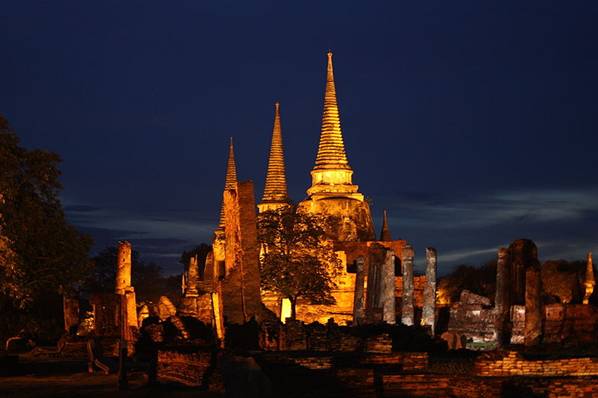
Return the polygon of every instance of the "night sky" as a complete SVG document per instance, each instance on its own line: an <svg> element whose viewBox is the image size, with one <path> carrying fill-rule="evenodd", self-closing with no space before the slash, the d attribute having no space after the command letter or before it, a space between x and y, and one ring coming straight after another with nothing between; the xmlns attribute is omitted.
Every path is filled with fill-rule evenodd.
<svg viewBox="0 0 598 398"><path fill-rule="evenodd" d="M296 202L304 198L317 150L324 89L326 50L334 51L335 76L345 143L356 185L371 200L377 230L383 209L388 207L393 235L411 241L417 252L420 270L425 246L437 247L441 274L462 263L479 264L494 257L497 248L523 236L537 241L541 259L582 259L588 250L598 250L598 2L482 1L373 2L319 1L252 3L245 1L172 1L97 1L11 1L0 7L0 112L6 116L26 147L51 149L62 156L63 201L69 220L95 238L95 252L122 239L130 239L144 259L160 263L168 273L181 272L180 252L202 242L209 243L217 220L224 181L228 137L234 136L239 178L256 182L256 200L261 196L271 135L274 101L280 101L290 195Z"/></svg>

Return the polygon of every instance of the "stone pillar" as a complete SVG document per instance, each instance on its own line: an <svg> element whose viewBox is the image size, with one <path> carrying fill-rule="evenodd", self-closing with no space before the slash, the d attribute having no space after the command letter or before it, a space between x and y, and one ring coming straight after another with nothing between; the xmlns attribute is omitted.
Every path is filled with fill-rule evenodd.
<svg viewBox="0 0 598 398"><path fill-rule="evenodd" d="M365 290L364 284L365 280L364 259L363 257L358 257L356 260L356 278L355 282L354 305L354 313L353 324L356 325L363 323L365 319L365 298L364 294Z"/></svg>
<svg viewBox="0 0 598 398"><path fill-rule="evenodd" d="M421 326L429 326L432 336L434 336L436 319L436 285L437 263L437 251L433 248L426 248L426 283L424 289L422 319Z"/></svg>
<svg viewBox="0 0 598 398"><path fill-rule="evenodd" d="M495 309L496 315L496 323L495 325L497 337L497 343L499 348L510 341L509 315L511 303L510 296L510 285L511 281L510 270L511 265L509 251L507 248L499 248L498 253L496 276Z"/></svg>
<svg viewBox="0 0 598 398"><path fill-rule="evenodd" d="M413 267L414 251L411 245L408 244L402 251L402 257L401 261L402 265L402 279L403 285L402 308L402 315L401 319L402 323L408 326L412 326L414 323L414 300L413 293L414 289L413 274Z"/></svg>
<svg viewBox="0 0 598 398"><path fill-rule="evenodd" d="M526 281L525 298L525 315L524 344L528 346L539 344L542 336L543 307L542 304L542 285L541 274L539 265L527 268L525 276Z"/></svg>
<svg viewBox="0 0 598 398"><path fill-rule="evenodd" d="M377 250L373 250L368 253L367 262L367 275L366 284L367 288L366 293L366 317L368 323L375 323L381 321L381 317L378 311L380 308L380 290L381 268L380 264L383 260L383 258L379 258Z"/></svg>
<svg viewBox="0 0 598 398"><path fill-rule="evenodd" d="M380 298L380 302L382 309L382 317L383 321L389 324L396 324L395 294L395 269L394 271L395 256L393 250L386 250L385 257L382 267L382 277L381 282L382 282Z"/></svg>
<svg viewBox="0 0 598 398"><path fill-rule="evenodd" d="M124 294L131 286L131 273L132 261L131 259L132 247L129 241L120 241L118 245L117 261L116 285L115 290L116 294Z"/></svg>
<svg viewBox="0 0 598 398"><path fill-rule="evenodd" d="M125 296L124 300L125 300L126 311L122 311L127 317L126 321L128 326L134 327L138 327L136 301L135 293L134 289L131 285L131 274L132 262L131 258L132 252L132 247L129 241L121 241L118 246L116 282L115 290L116 294Z"/></svg>
<svg viewBox="0 0 598 398"><path fill-rule="evenodd" d="M585 289L585 292L583 300L583 304L589 304L589 300L594 291L594 288L596 284L594 273L592 255L590 251L587 256L587 261L585 277L584 285Z"/></svg>
<svg viewBox="0 0 598 398"><path fill-rule="evenodd" d="M510 298L512 305L525 305L526 275L526 271L529 266L537 261L537 248L534 242L528 239L519 239L512 242L509 248L511 268L511 276L510 289L511 293Z"/></svg>
<svg viewBox="0 0 598 398"><path fill-rule="evenodd" d="M186 286L185 297L198 297L198 291L197 284L199 276L198 261L198 256L196 255L189 258L186 282Z"/></svg>

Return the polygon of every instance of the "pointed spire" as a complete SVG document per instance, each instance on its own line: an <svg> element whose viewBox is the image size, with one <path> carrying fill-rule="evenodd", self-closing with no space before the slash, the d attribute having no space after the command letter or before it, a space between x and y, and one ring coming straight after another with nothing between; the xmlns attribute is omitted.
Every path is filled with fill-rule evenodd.
<svg viewBox="0 0 598 398"><path fill-rule="evenodd" d="M237 172L235 159L234 154L233 138L231 136L229 147L229 152L228 156L224 190L232 189L236 189L237 177ZM219 228L224 228L224 202L222 202L221 207L219 223Z"/></svg>
<svg viewBox="0 0 598 398"><path fill-rule="evenodd" d="M288 200L288 196L286 178L284 156L284 149L282 139L280 111L280 105L278 101L275 104L275 112L270 151L269 155L267 171L262 202L275 202L286 203Z"/></svg>
<svg viewBox="0 0 598 398"><path fill-rule="evenodd" d="M385 209L383 213L383 222L381 231L380 236L380 241L392 241L392 236L388 226L387 210Z"/></svg>
<svg viewBox="0 0 598 398"><path fill-rule="evenodd" d="M340 117L336 94L333 69L332 52L328 51L327 77L321 131L319 146L314 169L350 169L345 151L340 122Z"/></svg>
<svg viewBox="0 0 598 398"><path fill-rule="evenodd" d="M584 285L585 285L585 293L583 301L583 304L589 304L589 300L593 293L596 283L595 279L593 266L592 253L588 251L586 269Z"/></svg>

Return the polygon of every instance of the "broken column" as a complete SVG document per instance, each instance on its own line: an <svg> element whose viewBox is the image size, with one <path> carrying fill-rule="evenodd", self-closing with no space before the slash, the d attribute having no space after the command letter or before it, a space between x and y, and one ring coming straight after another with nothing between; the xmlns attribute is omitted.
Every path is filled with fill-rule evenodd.
<svg viewBox="0 0 598 398"><path fill-rule="evenodd" d="M135 292L133 286L131 285L132 249L130 242L126 241L121 241L118 246L117 259L117 267L115 293L119 295L124 295L126 310L126 324L131 327L138 327Z"/></svg>
<svg viewBox="0 0 598 398"><path fill-rule="evenodd" d="M434 335L436 319L436 285L437 263L437 253L435 248L426 248L426 283L424 288L423 297L424 303L423 301L422 319L421 324L425 327L430 327L431 334Z"/></svg>
<svg viewBox="0 0 598 398"><path fill-rule="evenodd" d="M510 275L510 258L508 249L504 248L500 248L498 251L497 267L496 274L496 290L495 297L496 325L497 343L499 347L509 342L510 338L510 331L508 327L509 321L510 305L510 284L511 280Z"/></svg>
<svg viewBox="0 0 598 398"><path fill-rule="evenodd" d="M393 250L386 250L384 262L382 266L382 282L380 298L380 304L382 308L382 320L389 324L396 324L395 295L395 269L394 271L395 256Z"/></svg>
<svg viewBox="0 0 598 398"><path fill-rule="evenodd" d="M365 289L364 283L365 281L364 258L360 256L356 260L356 278L355 282L354 305L354 314L353 321L354 325L361 324L365 319Z"/></svg>
<svg viewBox="0 0 598 398"><path fill-rule="evenodd" d="M589 304L589 299L593 293L596 282L595 279L593 267L592 253L590 251L587 256L587 261L585 277L584 285L585 289L585 292L583 300L583 304Z"/></svg>
<svg viewBox="0 0 598 398"><path fill-rule="evenodd" d="M189 258L187 269L184 275L183 296L179 308L180 315L189 316L197 318L200 318L200 309L199 307L200 303L198 285L199 274L198 265L198 259L196 255ZM208 310L207 315L200 319L205 322L210 320L210 312ZM209 303L209 296L205 294L201 301L204 303Z"/></svg>
<svg viewBox="0 0 598 398"><path fill-rule="evenodd" d="M411 245L407 244L402 251L402 260L401 258L402 272L403 291L402 300L402 314L401 319L402 323L408 326L412 326L414 323L414 302L413 293L414 289L413 274L413 267L414 251Z"/></svg>
<svg viewBox="0 0 598 398"><path fill-rule="evenodd" d="M186 282L186 286L185 297L197 297L198 293L197 284L199 276L198 261L198 256L196 255L189 258Z"/></svg>
<svg viewBox="0 0 598 398"><path fill-rule="evenodd" d="M515 241L510 245L509 250L512 264L511 271L519 273L523 272L525 315L524 338L524 345L534 345L540 342L542 334L542 320L543 316L542 299L541 267L538 258L537 247L533 241L526 239L520 239ZM514 286L511 297L512 301L511 304L521 304L515 300L519 300L520 286ZM511 274L511 280L520 281L522 276L517 274L515 278Z"/></svg>
<svg viewBox="0 0 598 398"><path fill-rule="evenodd" d="M528 346L535 345L541 342L542 332L543 311L541 298L542 294L542 288L540 266L538 265L527 268L526 273L526 287L525 294L526 302L525 306L526 310L525 327L525 345Z"/></svg>
<svg viewBox="0 0 598 398"><path fill-rule="evenodd" d="M519 239L512 242L509 247L509 251L511 255L511 264L510 271L511 282L510 280L511 302L512 305L525 305L525 295L526 283L525 281L526 265L529 261L530 252L535 248L535 244L530 239Z"/></svg>

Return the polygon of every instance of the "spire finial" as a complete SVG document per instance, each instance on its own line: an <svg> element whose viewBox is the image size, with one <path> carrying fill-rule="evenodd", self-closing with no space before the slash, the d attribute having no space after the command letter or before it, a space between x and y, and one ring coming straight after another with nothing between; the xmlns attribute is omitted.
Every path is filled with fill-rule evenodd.
<svg viewBox="0 0 598 398"><path fill-rule="evenodd" d="M383 222L381 231L380 236L380 241L392 241L392 236L389 228L388 225L387 211L386 208L383 212Z"/></svg>
<svg viewBox="0 0 598 398"><path fill-rule="evenodd" d="M237 177L237 171L235 158L234 153L233 137L231 135L229 143L229 151L228 156L226 173L224 190L232 189L236 189ZM222 202L220 214L219 227L220 228L224 227L224 202Z"/></svg>
<svg viewBox="0 0 598 398"><path fill-rule="evenodd" d="M314 169L350 169L345 151L340 121L340 117L335 87L332 57L332 52L328 51L327 75L324 99L324 106L319 146Z"/></svg>
<svg viewBox="0 0 598 398"><path fill-rule="evenodd" d="M288 197L284 157L284 149L282 139L282 135L280 111L280 103L275 101L275 111L270 151L268 160L268 164L264 191L262 199L262 203L288 203Z"/></svg>

